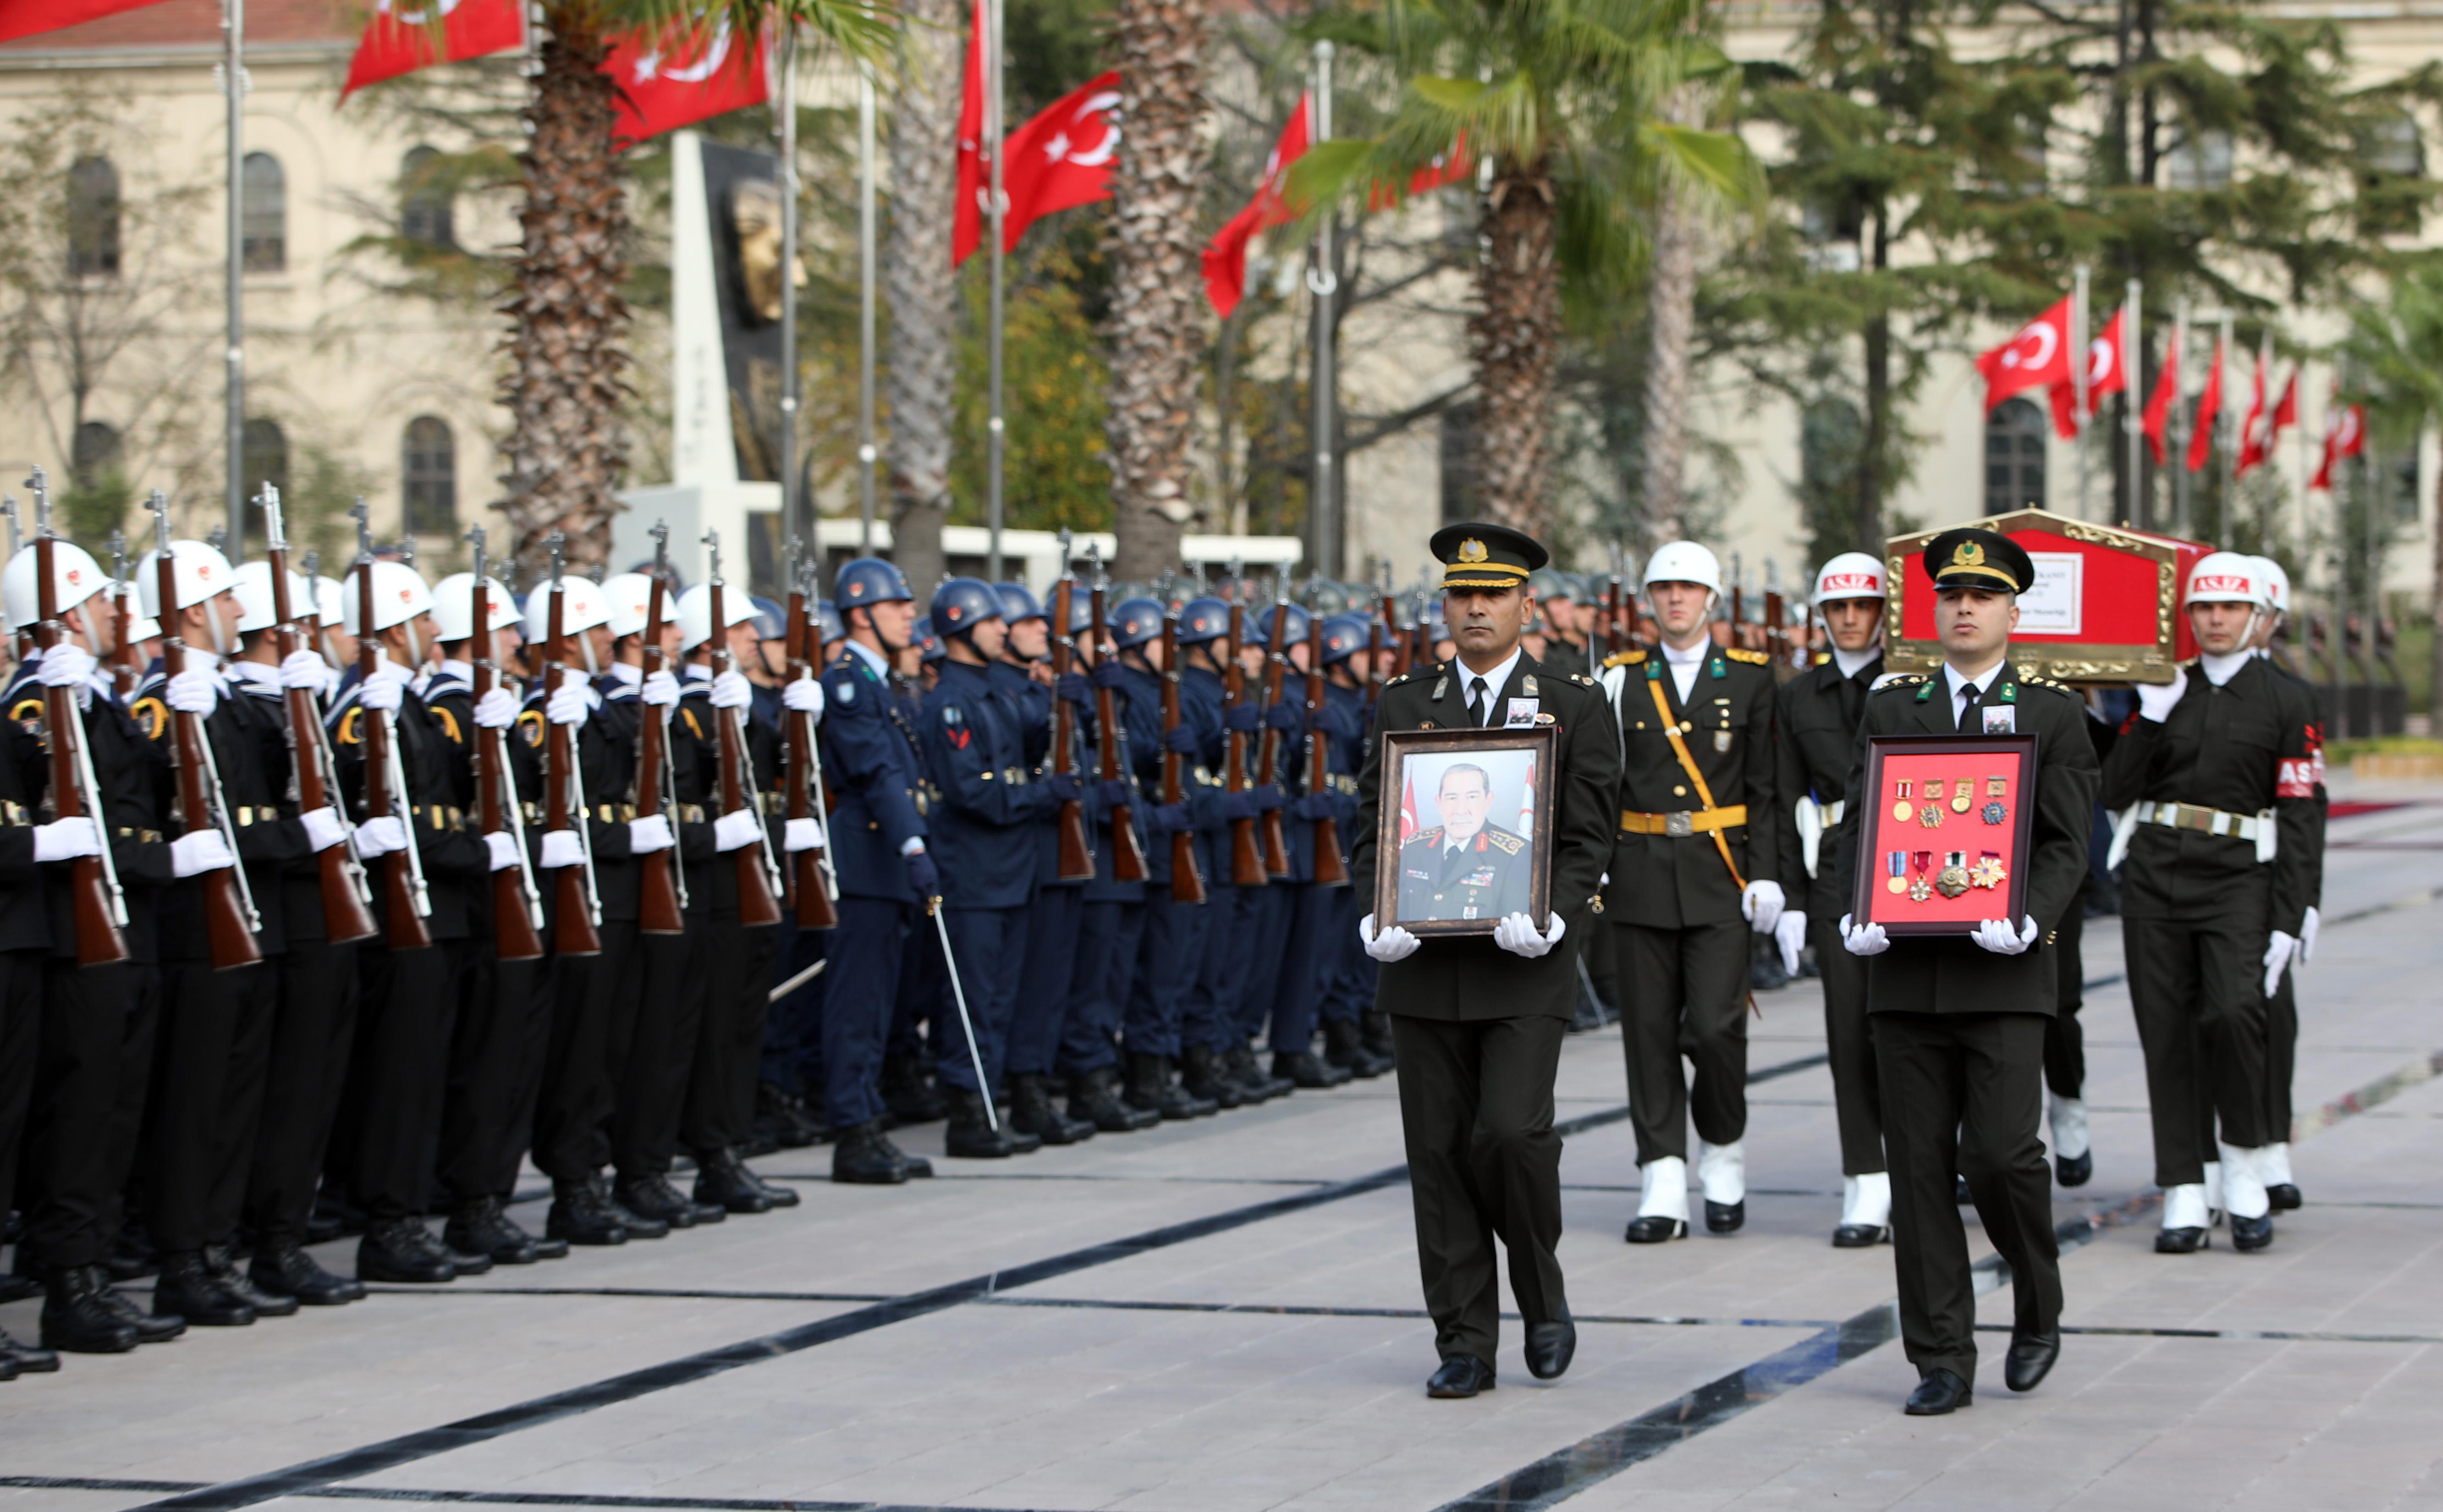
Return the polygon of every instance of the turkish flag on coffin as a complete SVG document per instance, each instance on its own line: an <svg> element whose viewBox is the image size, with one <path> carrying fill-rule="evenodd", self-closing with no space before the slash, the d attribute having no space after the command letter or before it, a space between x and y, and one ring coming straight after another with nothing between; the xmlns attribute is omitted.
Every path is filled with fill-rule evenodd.
<svg viewBox="0 0 2443 1512"><path fill-rule="evenodd" d="M764 49L754 41L741 46L725 17L705 32L677 24L653 33L634 33L613 42L601 68L614 81L617 95L613 138L616 149L768 99L768 81Z"/></svg>
<svg viewBox="0 0 2443 1512"><path fill-rule="evenodd" d="M523 0L437 0L442 22L438 48L431 21L432 11L414 0L377 0L375 13L361 36L342 89L342 98L364 86L439 64L466 60L524 46Z"/></svg>
<svg viewBox="0 0 2443 1512"><path fill-rule="evenodd" d="M1119 74L1107 72L1051 105L1009 136L1003 143L1002 191L1006 200L1002 250L1014 250L1024 231L1040 217L1111 197L1110 179L1121 135L1111 114L1121 101ZM987 157L973 193L962 198L953 249L954 267L980 246L989 186ZM962 176L966 173L966 158L962 157Z"/></svg>
<svg viewBox="0 0 2443 1512"><path fill-rule="evenodd" d="M1243 297L1248 243L1260 231L1290 220L1294 214L1281 193L1289 165L1304 155L1310 145L1309 101L1303 94L1279 136L1256 192L1248 204L1226 223L1202 254L1202 270L1209 300L1225 320Z"/></svg>
<svg viewBox="0 0 2443 1512"><path fill-rule="evenodd" d="M158 0L0 0L0 42L68 28L155 3Z"/></svg>
<svg viewBox="0 0 2443 1512"><path fill-rule="evenodd" d="M2072 299L2066 297L2005 342L1977 358L1976 365L1987 380L1987 414L2022 391L2073 381L2069 352ZM2056 406L2056 425L2068 418L2058 412L2066 406ZM2075 434L2074 423L2064 430L2064 434Z"/></svg>

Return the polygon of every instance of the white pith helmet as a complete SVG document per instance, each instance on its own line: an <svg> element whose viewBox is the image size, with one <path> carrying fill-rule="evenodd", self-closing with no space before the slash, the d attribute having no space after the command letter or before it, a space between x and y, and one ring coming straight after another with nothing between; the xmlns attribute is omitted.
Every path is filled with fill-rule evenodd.
<svg viewBox="0 0 2443 1512"><path fill-rule="evenodd" d="M1698 543L1683 540L1667 543L1657 549L1647 561L1642 581L1643 586L1649 589L1659 581L1682 581L1700 584L1718 596L1724 591L1718 561L1710 549Z"/></svg>
<svg viewBox="0 0 2443 1512"><path fill-rule="evenodd" d="M439 628L437 639L446 644L472 638L473 576L462 571L442 580L433 589L434 616ZM498 580L487 576L488 629L495 630L518 624L521 618L513 597Z"/></svg>

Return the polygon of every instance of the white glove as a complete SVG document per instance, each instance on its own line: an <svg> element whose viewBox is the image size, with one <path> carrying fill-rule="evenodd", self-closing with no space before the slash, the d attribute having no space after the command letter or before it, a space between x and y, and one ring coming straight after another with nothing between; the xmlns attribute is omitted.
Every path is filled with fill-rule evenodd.
<svg viewBox="0 0 2443 1512"><path fill-rule="evenodd" d="M37 673L38 679L45 687L82 687L87 682L96 666L95 658L83 648L64 640L41 655Z"/></svg>
<svg viewBox="0 0 2443 1512"><path fill-rule="evenodd" d="M348 831L333 807L327 806L303 812L299 817L308 839L310 848L317 852L343 842Z"/></svg>
<svg viewBox="0 0 2443 1512"><path fill-rule="evenodd" d="M2159 687L2141 684L2137 687L2141 719L2158 724L2164 722L2184 694L2187 684L2185 668L2177 670L2172 683Z"/></svg>
<svg viewBox="0 0 2443 1512"><path fill-rule="evenodd" d="M496 687L487 691L476 703L472 714L477 727L488 729L505 729L514 723L520 706L516 696L504 688Z"/></svg>
<svg viewBox="0 0 2443 1512"><path fill-rule="evenodd" d="M1852 915L1844 913L1838 926L1846 950L1856 956L1868 957L1882 953L1890 948L1891 942L1883 925L1871 923L1863 927L1854 927Z"/></svg>
<svg viewBox="0 0 2443 1512"><path fill-rule="evenodd" d="M743 808L720 816L714 823L716 850L723 853L731 852L756 842L762 834L762 818L751 809Z"/></svg>
<svg viewBox="0 0 2443 1512"><path fill-rule="evenodd" d="M677 679L668 672L657 672L642 679L639 695L642 702L650 706L668 708L675 707L680 700L680 689Z"/></svg>
<svg viewBox="0 0 2443 1512"><path fill-rule="evenodd" d="M820 848L825 844L820 822L812 817L785 821L783 849L792 855Z"/></svg>
<svg viewBox="0 0 2443 1512"><path fill-rule="evenodd" d="M405 850L408 844L406 831L400 820L394 815L370 819L356 828L356 839L360 857L369 858Z"/></svg>
<svg viewBox="0 0 2443 1512"><path fill-rule="evenodd" d="M567 727L577 727L584 724L591 710L586 688L578 683L565 683L552 692L546 702L545 716L552 724Z"/></svg>
<svg viewBox="0 0 2443 1512"><path fill-rule="evenodd" d="M1743 893L1741 904L1742 914L1750 922L1754 932L1771 933L1783 913L1787 902L1779 883L1770 880L1756 880L1749 883Z"/></svg>
<svg viewBox="0 0 2443 1512"><path fill-rule="evenodd" d="M217 829L204 829L176 837L171 843L174 876L179 878L191 877L204 872L228 868L235 865L235 857Z"/></svg>
<svg viewBox="0 0 2443 1512"><path fill-rule="evenodd" d="M208 719L216 708L218 692L212 673L190 668L169 678L163 691L164 700L172 710Z"/></svg>
<svg viewBox="0 0 2443 1512"><path fill-rule="evenodd" d="M742 710L749 707L752 699L751 686L744 675L732 670L720 674L713 679L709 698L713 707L725 710Z"/></svg>
<svg viewBox="0 0 2443 1512"><path fill-rule="evenodd" d="M498 872L517 866L519 858L519 848L515 837L505 831L486 832L483 837L488 853L488 871Z"/></svg>
<svg viewBox="0 0 2443 1512"><path fill-rule="evenodd" d="M1772 933L1780 954L1786 972L1793 976L1797 975L1800 956L1806 944L1809 916L1804 910L1785 909L1773 928Z"/></svg>
<svg viewBox="0 0 2443 1512"><path fill-rule="evenodd" d="M2023 930L2014 930L2005 919L1981 920L1970 936L1977 946L1993 953L2008 956L2023 953L2034 944L2038 931L2032 917L2026 917Z"/></svg>
<svg viewBox="0 0 2443 1512"><path fill-rule="evenodd" d="M669 818L665 814L638 817L629 821L630 848L633 854L642 855L671 848L675 841Z"/></svg>
<svg viewBox="0 0 2443 1512"><path fill-rule="evenodd" d="M1421 947L1422 941L1411 932L1395 925L1377 934L1374 928L1374 916L1369 913L1361 920L1360 931L1361 942L1369 957L1379 962L1387 964L1405 959Z"/></svg>
<svg viewBox="0 0 2443 1512"><path fill-rule="evenodd" d="M825 708L823 690L819 681L810 677L794 679L783 684L781 691L784 707L791 711L812 715L818 723Z"/></svg>
<svg viewBox="0 0 2443 1512"><path fill-rule="evenodd" d="M1566 922L1556 913L1550 915L1550 934L1540 932L1525 913L1515 913L1497 922L1494 932L1494 940L1502 949L1526 959L1536 959L1548 953L1566 932Z"/></svg>
<svg viewBox="0 0 2443 1512"><path fill-rule="evenodd" d="M542 838L540 863L542 868L555 869L581 865L586 857L583 845L574 830L546 831Z"/></svg>
<svg viewBox="0 0 2443 1512"><path fill-rule="evenodd" d="M285 690L300 690L321 693L326 686L328 667L316 653L302 649L291 654L281 662L279 670L279 685Z"/></svg>
<svg viewBox="0 0 2443 1512"><path fill-rule="evenodd" d="M2319 934L2321 922L2319 908L2310 905L2305 911L2302 929L2295 956L2295 964L2304 965L2312 959L2312 953Z"/></svg>
<svg viewBox="0 0 2443 1512"><path fill-rule="evenodd" d="M90 817L77 816L59 820L34 827L34 859L38 862L57 861L100 855L99 833Z"/></svg>
<svg viewBox="0 0 2443 1512"><path fill-rule="evenodd" d="M360 706L371 710L382 712L395 712L401 706L401 684L392 678L377 676L359 684L358 698Z"/></svg>
<svg viewBox="0 0 2443 1512"><path fill-rule="evenodd" d="M2269 936L2268 948L2263 959L2265 968L2264 992L2269 999L2277 989L2284 969L2289 965L2300 944L2298 938L2280 931L2272 931Z"/></svg>

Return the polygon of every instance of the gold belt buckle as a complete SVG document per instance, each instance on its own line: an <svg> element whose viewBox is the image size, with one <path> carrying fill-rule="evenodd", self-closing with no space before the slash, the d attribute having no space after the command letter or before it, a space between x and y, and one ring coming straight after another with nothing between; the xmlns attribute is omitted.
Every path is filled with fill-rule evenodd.
<svg viewBox="0 0 2443 1512"><path fill-rule="evenodd" d="M1664 835L1673 838L1686 838L1693 835L1693 813L1689 811L1675 811L1664 815Z"/></svg>

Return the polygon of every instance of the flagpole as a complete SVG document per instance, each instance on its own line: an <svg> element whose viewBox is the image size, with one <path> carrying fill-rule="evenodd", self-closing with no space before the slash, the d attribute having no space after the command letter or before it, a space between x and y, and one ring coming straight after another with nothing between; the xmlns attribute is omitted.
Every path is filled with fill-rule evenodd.
<svg viewBox="0 0 2443 1512"><path fill-rule="evenodd" d="M858 462L860 513L859 520L859 554L871 555L876 507L875 381L876 290L876 105L873 80L870 67L860 66L857 84L859 177L859 239L860 281Z"/></svg>
<svg viewBox="0 0 2443 1512"><path fill-rule="evenodd" d="M2188 365L2186 350L2190 316L2185 298L2176 304L2174 348L2178 360L2176 365L2176 388L2170 416L2174 445L2168 452L2173 461L2174 486L2173 529L2176 533L2188 527L2189 499L2189 470L2185 459L2191 421L2186 399Z"/></svg>
<svg viewBox="0 0 2443 1512"><path fill-rule="evenodd" d="M2122 524L2143 529L2149 525L2144 511L2142 433L2143 380L2141 300L2142 286L2139 279L2130 279L2126 285L2121 360L2123 364L2124 427L2127 456L2127 503Z"/></svg>
<svg viewBox="0 0 2443 1512"><path fill-rule="evenodd" d="M988 366L989 370L988 468L989 581L999 583L1003 576L1003 545L1005 420L1003 411L1003 226L1005 208L1003 163L1002 0L992 0L986 9L988 37L984 40L987 81L983 147L989 155L989 257Z"/></svg>
<svg viewBox="0 0 2443 1512"><path fill-rule="evenodd" d="M1337 288L1332 215L1328 208L1317 226L1314 267L1307 277L1314 306L1311 381L1313 460L1310 495L1310 515L1313 547L1309 575L1338 576L1342 527L1338 517L1334 430L1336 388L1333 343L1333 315ZM1333 44L1320 40L1313 45L1313 106L1310 140L1317 145L1332 138Z"/></svg>
<svg viewBox="0 0 2443 1512"><path fill-rule="evenodd" d="M244 0L224 0L227 212L226 236L226 430L227 466L225 501L230 555L234 559L243 555L246 489L244 452L243 291L243 196Z"/></svg>
<svg viewBox="0 0 2443 1512"><path fill-rule="evenodd" d="M2088 518L2090 465L2088 439L2090 344L2089 267L2082 263L2074 268L2072 371L2077 455L2077 514L2081 520Z"/></svg>
<svg viewBox="0 0 2443 1512"><path fill-rule="evenodd" d="M785 537L813 543L812 501L801 496L798 476L797 428L799 397L795 276L799 253L799 179L797 168L797 129L794 90L795 26L782 33L778 50L780 72L779 104L781 149L781 422L778 456ZM791 562L781 565L784 584L796 566Z"/></svg>
<svg viewBox="0 0 2443 1512"><path fill-rule="evenodd" d="M2219 404L2215 419L2216 442L2221 452L2220 464L2222 493L2219 519L2218 546L2230 550L2232 543L2232 517L2235 511L2234 449L2232 444L2231 403L2226 396ZM2223 381L2229 384L2228 359L2233 335L2234 318L2232 311L2224 309L2218 327L2216 353L2225 368Z"/></svg>

